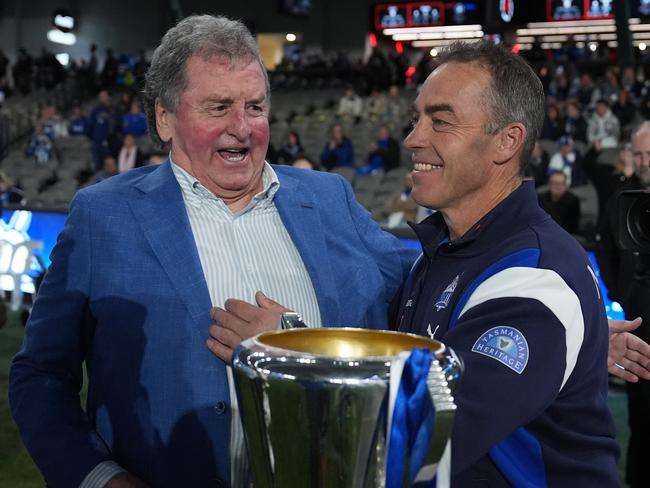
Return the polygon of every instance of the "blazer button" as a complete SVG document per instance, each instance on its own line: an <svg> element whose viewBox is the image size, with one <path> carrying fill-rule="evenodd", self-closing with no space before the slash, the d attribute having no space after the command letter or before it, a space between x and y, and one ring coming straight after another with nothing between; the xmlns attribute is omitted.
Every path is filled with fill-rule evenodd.
<svg viewBox="0 0 650 488"><path fill-rule="evenodd" d="M214 407L215 413L218 415L225 413L228 407L226 402L222 401L218 401ZM219 486L221 485L216 485Z"/></svg>

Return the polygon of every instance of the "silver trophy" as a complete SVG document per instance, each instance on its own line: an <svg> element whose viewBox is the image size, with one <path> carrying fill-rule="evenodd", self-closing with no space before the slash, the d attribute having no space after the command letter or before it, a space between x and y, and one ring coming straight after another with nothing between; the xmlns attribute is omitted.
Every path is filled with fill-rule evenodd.
<svg viewBox="0 0 650 488"><path fill-rule="evenodd" d="M435 353L426 381L435 409L435 426L426 461L422 469L431 472L439 462L451 433L456 406L452 395L461 372L460 362L455 354L442 343L419 336L395 332L345 328L315 328L267 332L245 341L235 351L233 365L238 400L255 488L359 488L385 487L387 454L395 377L391 386L391 370L396 378L401 372L399 365L413 348L427 348Z"/></svg>

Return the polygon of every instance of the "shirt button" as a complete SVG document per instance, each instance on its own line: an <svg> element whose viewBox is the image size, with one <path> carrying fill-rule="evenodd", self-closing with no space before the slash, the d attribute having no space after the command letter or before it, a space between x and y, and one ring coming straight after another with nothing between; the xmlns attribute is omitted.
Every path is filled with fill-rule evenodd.
<svg viewBox="0 0 650 488"><path fill-rule="evenodd" d="M218 401L214 407L215 412L217 415L221 415L226 412L226 411L228 407L226 402L222 401Z"/></svg>

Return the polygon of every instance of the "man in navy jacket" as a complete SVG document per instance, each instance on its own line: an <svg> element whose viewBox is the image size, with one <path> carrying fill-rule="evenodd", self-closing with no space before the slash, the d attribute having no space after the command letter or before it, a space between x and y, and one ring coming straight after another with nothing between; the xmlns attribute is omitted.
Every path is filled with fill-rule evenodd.
<svg viewBox="0 0 650 488"><path fill-rule="evenodd" d="M458 410L451 442L451 485L461 487L619 486L616 464L618 452L613 423L607 407L607 321L597 280L582 247L539 208L533 182L522 182L523 167L541 130L544 114L544 92L540 81L524 60L488 42L452 46L426 81L415 102L416 122L404 144L414 152L413 200L438 212L414 227L424 251L405 284L393 320L400 331L419 333L442 341L460 354L466 369L457 397Z"/></svg>

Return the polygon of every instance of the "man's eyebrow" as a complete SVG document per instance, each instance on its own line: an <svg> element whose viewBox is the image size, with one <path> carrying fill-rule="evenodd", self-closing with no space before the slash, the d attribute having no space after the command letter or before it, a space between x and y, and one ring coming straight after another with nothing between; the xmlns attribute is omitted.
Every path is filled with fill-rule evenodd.
<svg viewBox="0 0 650 488"><path fill-rule="evenodd" d="M235 101L231 98L227 97L223 97L213 96L214 97L209 97L205 98L202 102L203 105L214 104L224 104L229 105L233 103Z"/></svg>
<svg viewBox="0 0 650 488"><path fill-rule="evenodd" d="M213 97L208 97L203 100L202 103L204 105L216 104L231 105L234 103L234 99L229 97L211 96ZM264 103L267 99L267 95L262 95L246 101L247 104L260 104Z"/></svg>
<svg viewBox="0 0 650 488"><path fill-rule="evenodd" d="M265 103L268 99L269 98L265 95L261 95L263 96L253 98L253 99L247 101L247 103L254 104L261 104Z"/></svg>
<svg viewBox="0 0 650 488"><path fill-rule="evenodd" d="M448 112L454 115L454 111L451 105L447 104L434 104L430 105L425 105L424 109L424 113L429 116L430 116L437 112Z"/></svg>

